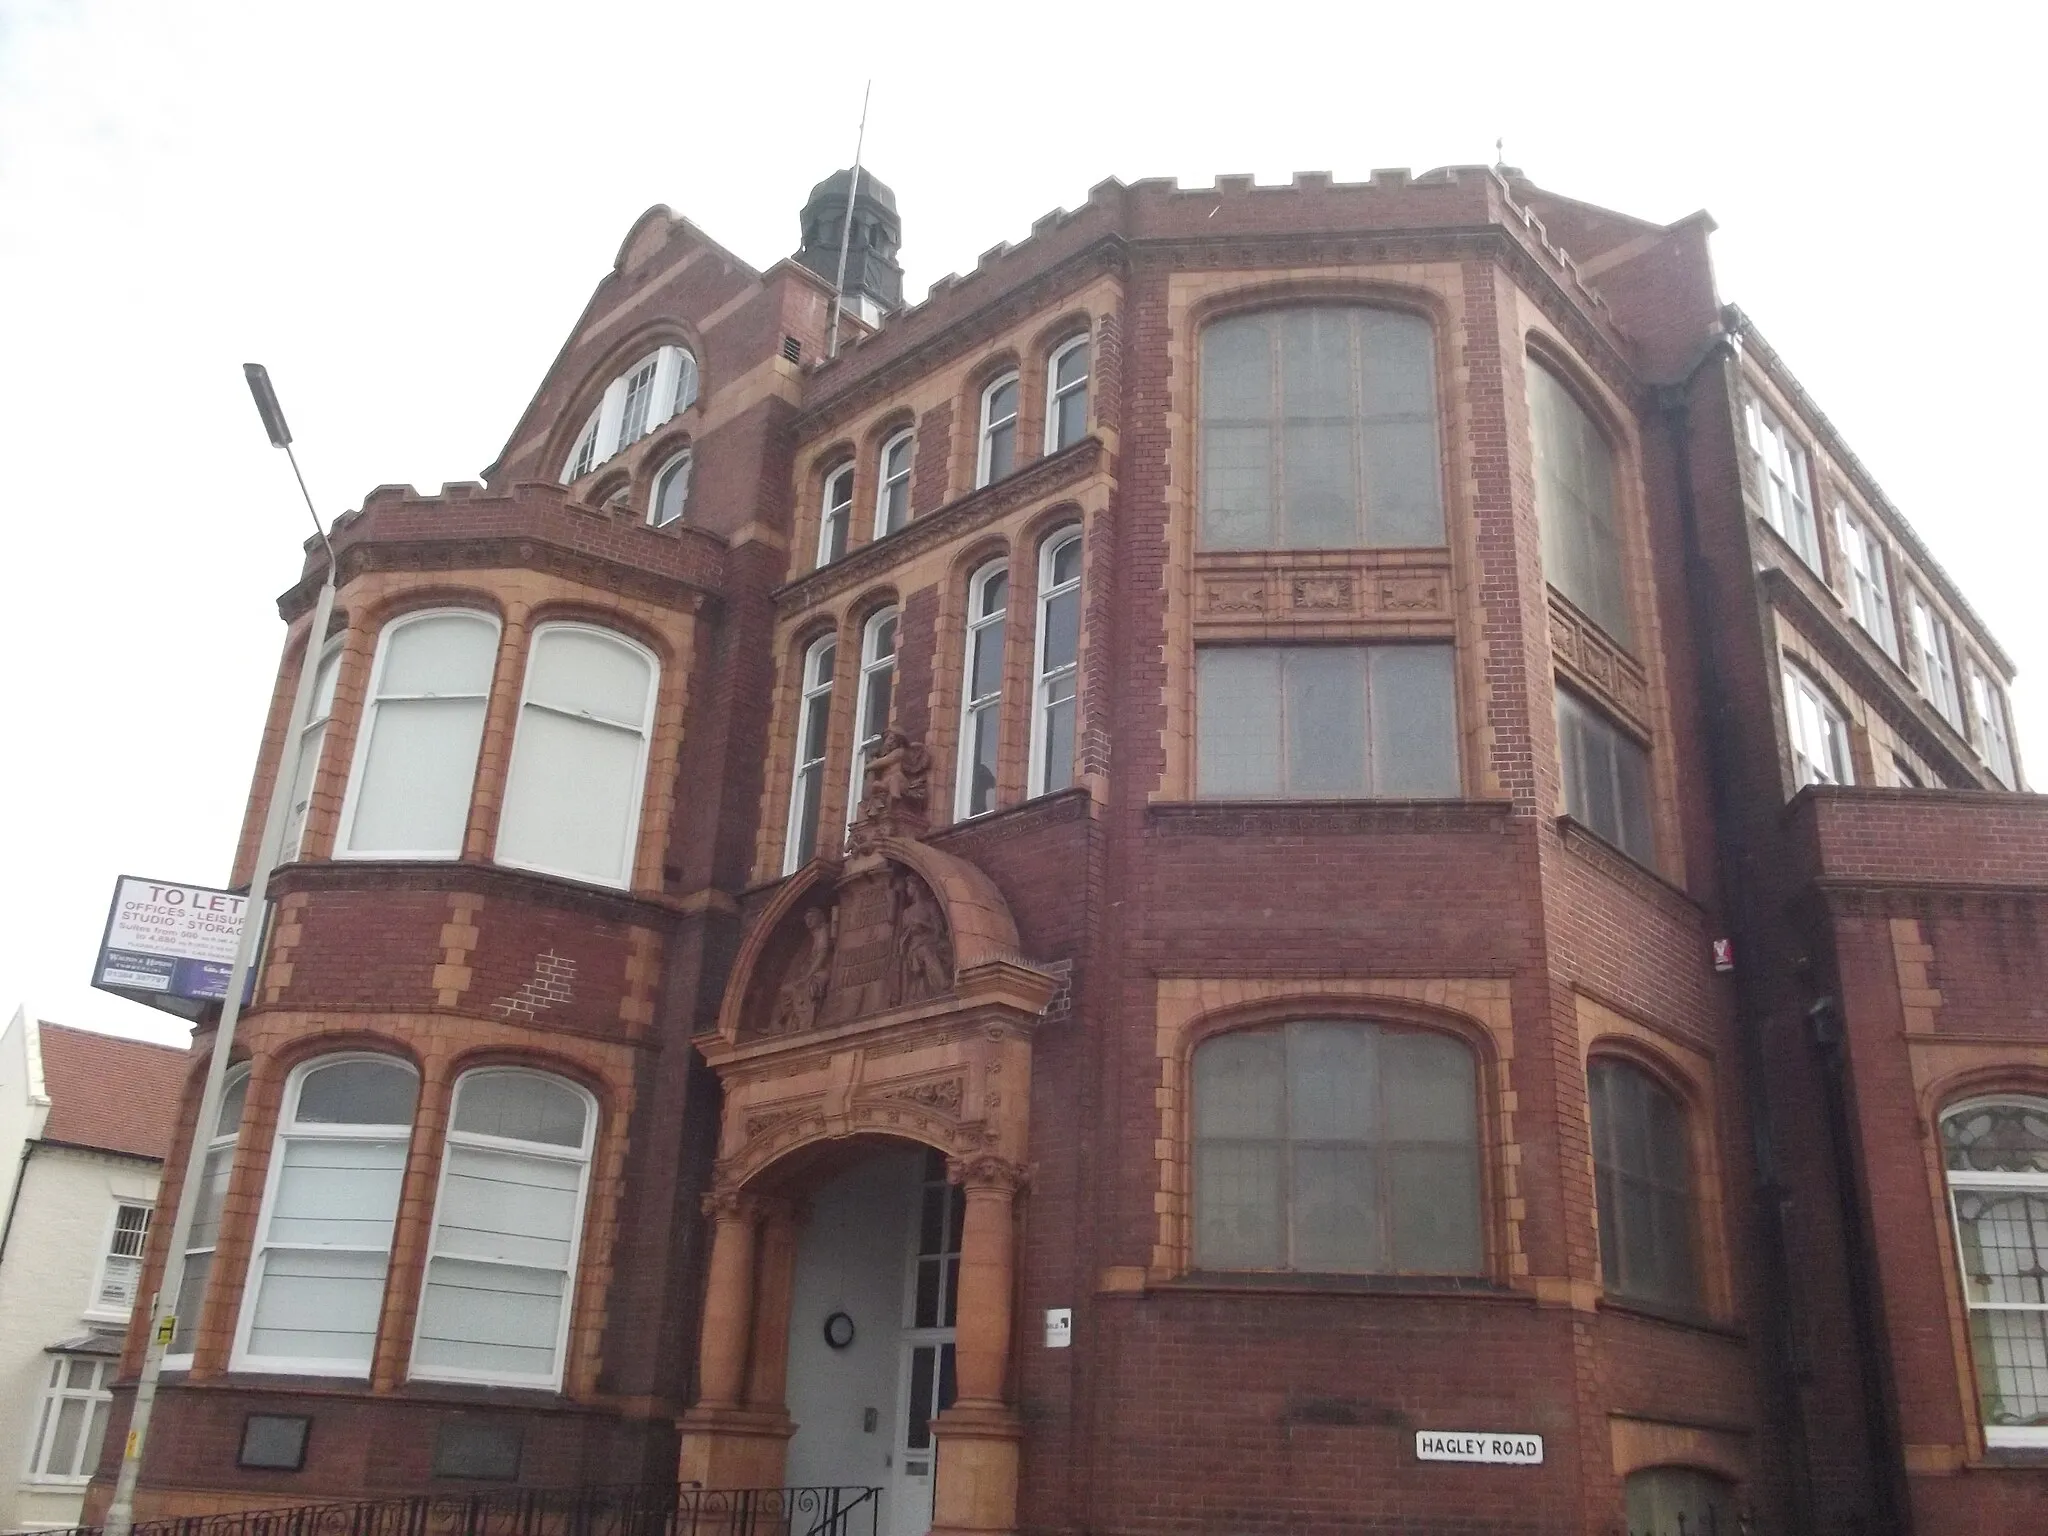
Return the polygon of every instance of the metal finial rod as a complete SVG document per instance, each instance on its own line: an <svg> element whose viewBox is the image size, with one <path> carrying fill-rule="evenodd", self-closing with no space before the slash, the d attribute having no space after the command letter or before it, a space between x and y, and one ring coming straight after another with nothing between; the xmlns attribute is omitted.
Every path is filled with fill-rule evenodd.
<svg viewBox="0 0 2048 1536"><path fill-rule="evenodd" d="M872 83L871 77L864 87L863 102L856 147L843 220L842 239L837 266L827 339L827 359L836 358L839 344L839 328L843 305L844 284L849 255L855 202L858 192L864 143L864 134Z"/></svg>

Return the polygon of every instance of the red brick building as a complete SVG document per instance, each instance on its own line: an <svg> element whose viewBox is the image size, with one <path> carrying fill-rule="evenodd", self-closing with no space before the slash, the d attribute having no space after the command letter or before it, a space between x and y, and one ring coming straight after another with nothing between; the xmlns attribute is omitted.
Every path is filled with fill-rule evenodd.
<svg viewBox="0 0 2048 1536"><path fill-rule="evenodd" d="M814 189L799 256L758 272L661 207L641 217L482 485L379 489L333 530L341 592L333 634L306 634L322 555L281 601L290 630L240 860L246 871L271 794L294 797L275 926L213 1144L142 1514L513 1484L875 1485L883 1532L1599 1532L1751 1527L1779 1533L2048 1529L2048 1239L2048 1066L2034 911L2048 887L2048 824L2018 789L2001 651L1779 359L1713 288L1704 215L1662 227L1558 197L1501 168L1276 186L1108 182L902 310L894 199L870 180L853 200L847 302L831 344L845 177ZM305 645L324 656L316 723L282 739Z"/></svg>

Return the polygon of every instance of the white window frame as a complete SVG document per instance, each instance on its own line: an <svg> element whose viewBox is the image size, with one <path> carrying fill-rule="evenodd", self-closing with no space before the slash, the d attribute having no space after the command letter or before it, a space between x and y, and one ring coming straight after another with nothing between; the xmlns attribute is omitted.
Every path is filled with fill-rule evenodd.
<svg viewBox="0 0 2048 1536"><path fill-rule="evenodd" d="M795 737L790 804L786 822L782 874L792 874L815 855L815 848L804 848L800 842L807 776L816 775L820 780L820 827L822 831L822 780L829 756L830 718L829 707L821 722L818 742L809 744L805 738L814 700L831 694L837 664L838 636L827 632L807 646L803 656L795 720ZM832 659L829 666L820 664L828 650ZM815 745L815 753L807 756L807 747Z"/></svg>
<svg viewBox="0 0 2048 1536"><path fill-rule="evenodd" d="M1818 525L1815 514L1810 460L1802 443L1755 394L1745 396L1747 434L1769 523L1817 574L1822 570Z"/></svg>
<svg viewBox="0 0 2048 1536"><path fill-rule="evenodd" d="M218 1118L201 1165L201 1190L212 1181L216 1160L225 1158L227 1179L232 1179L241 1123L246 1113L246 1096L252 1069L248 1063L231 1064L224 1076L221 1104L223 1115L231 1097L240 1089L234 1130L220 1132ZM179 1326L188 1331L188 1337L196 1336L213 1278L210 1264L218 1249L218 1216L214 1244L193 1244L188 1236L183 1275L190 1277L192 1257L203 1254L210 1262L206 1279L195 1299L195 1315L177 1318ZM189 1351L165 1353L161 1368L169 1370L190 1370L194 1353ZM182 1312L182 1297L172 1297L173 1312ZM201 1208L194 1205L195 1218ZM223 1188L223 1208L227 1190Z"/></svg>
<svg viewBox="0 0 2048 1536"><path fill-rule="evenodd" d="M855 465L851 460L837 466L826 475L822 491L819 530L815 567L821 568L844 556L848 544L855 491ZM835 490L843 481L845 493L843 499L835 499ZM835 527L840 535L834 540ZM833 552L836 541L838 552Z"/></svg>
<svg viewBox="0 0 2048 1536"><path fill-rule="evenodd" d="M976 489L990 484L993 478L993 449L995 434L1005 428L1009 428L1010 462L1003 472L1006 476L1018 468L1018 426L1021 407L1021 379L1017 370L1009 369L999 375L981 391L977 443ZM1009 415L996 419L993 415L997 393L1007 387L1013 391Z"/></svg>
<svg viewBox="0 0 2048 1536"><path fill-rule="evenodd" d="M465 1071L457 1078L450 1102L448 1128L444 1137L425 1261L420 1272L421 1305L417 1308L411 1355L417 1352L426 1287L432 1277L434 1261L439 1255L439 1221L450 1163L449 1148L459 1146L578 1165L578 1182L563 1294L554 1347L555 1371L545 1375L419 1367L408 1363L408 1376L415 1380L559 1388L564 1377L570 1328L574 1310L599 1107L593 1094L569 1078L534 1068L489 1065ZM455 1129L455 1112L464 1083L481 1075L514 1074L542 1077L572 1090L586 1107L582 1142L575 1148ZM460 1262L486 1264L494 1262L461 1255ZM511 1268L537 1269L530 1264Z"/></svg>
<svg viewBox="0 0 2048 1536"><path fill-rule="evenodd" d="M1792 756L1796 791L1810 784L1853 785L1855 781L1847 718L1823 688L1799 668L1787 660L1782 668L1788 743ZM1828 738L1825 742L1807 740L1807 725L1817 722ZM1818 763L1814 755L1815 749L1823 749L1838 760L1833 764Z"/></svg>
<svg viewBox="0 0 2048 1536"><path fill-rule="evenodd" d="M1048 534L1041 542L1039 552L1038 589L1034 603L1033 676L1029 770L1026 800L1055 791L1045 788L1049 745L1049 687L1070 675L1074 677L1075 744L1079 747L1079 687L1078 666L1082 625L1077 625L1076 660L1049 672L1046 667L1047 609L1052 599L1080 588L1085 577L1085 546L1080 567L1072 579L1055 587L1049 585L1057 553L1068 543L1081 540L1082 526L1075 524ZM1072 787L1071 764L1069 780L1059 788Z"/></svg>
<svg viewBox="0 0 2048 1536"><path fill-rule="evenodd" d="M968 580L963 671L961 681L961 720L956 778L955 820L962 821L992 813L997 807L992 796L990 805L979 811L972 809L975 734L979 716L992 712L1000 752L1000 740L1005 659L998 655L995 692L977 696L972 694L979 644L991 628L998 629L1007 645L1009 597L1006 589L1002 608L992 613L981 613L989 583L999 577L1008 578L1008 558L997 558L978 568Z"/></svg>
<svg viewBox="0 0 2048 1536"><path fill-rule="evenodd" d="M2009 789L2015 786L2015 767L2011 745L2010 729L2007 723L2003 690L1991 681L1985 670L1973 660L1966 664L1966 674L1979 754L1998 780Z"/></svg>
<svg viewBox="0 0 2048 1536"><path fill-rule="evenodd" d="M53 1362L50 1373L58 1378L54 1383L46 1379L38 1390L35 1418L31 1421L24 1483L41 1487L58 1486L81 1487L89 1483L97 1468L111 1411L111 1386L118 1373L119 1357L87 1355L79 1352L45 1352L40 1358ZM46 1467L51 1428L64 1403L71 1401L82 1402L82 1421L73 1463L81 1465L77 1472L50 1472ZM88 1360L94 1365L92 1386L78 1389L63 1383L71 1361ZM107 1405L98 1439L91 1435L96 1406Z"/></svg>
<svg viewBox="0 0 2048 1536"><path fill-rule="evenodd" d="M502 625L497 616L479 608L436 608L403 615L384 626L378 637L371 678L360 711L350 772L331 856L336 859L365 859L419 861L460 859L467 832L467 817L452 849L354 851L351 846L363 775L374 736L376 718L382 703L381 686L390 652L391 637L407 627L436 619L463 617L488 623L494 636L494 648L502 644ZM489 701L497 667L495 648L492 672L481 693L434 697L481 698L485 703L487 729ZM476 759L470 765L470 802L473 810L476 775L481 758L481 738Z"/></svg>
<svg viewBox="0 0 2048 1536"><path fill-rule="evenodd" d="M872 613L863 623L859 669L856 675L850 781L845 823L849 830L857 817L864 796L867 759L865 745L870 738L878 741L890 726L887 718L877 724L868 720L869 678L884 671L891 672L890 716L895 711L894 675L900 652L900 608L888 604ZM881 630L888 621L896 621L887 657L876 654Z"/></svg>
<svg viewBox="0 0 2048 1536"><path fill-rule="evenodd" d="M1961 1101L1943 1108L1937 1123L1936 1138L1943 1151L1944 1190L1965 1311L1965 1333L1969 1333L1969 1316L1976 1311L2048 1312L2048 1307L2019 1303L1973 1302L1969 1296L1969 1275L1962 1270L1966 1250L1955 1200L1958 1186L1984 1190L2022 1190L2048 1195L2048 1173L1983 1172L1948 1168L1943 1129L1951 1118L1976 1109L2000 1105L2039 1105L2042 1101L2037 1094L1994 1093ZM2048 1448L2048 1426L1982 1426L1988 1448ZM1982 1370L1973 1345L1970 1351L1973 1377ZM1973 1398L1973 1405L1981 1401L1981 1386Z"/></svg>
<svg viewBox="0 0 2048 1536"><path fill-rule="evenodd" d="M1857 622L1895 662L1899 656L1897 628L1895 624L1883 548L1866 518L1853 511L1845 501L1836 502L1837 528L1843 551L1850 610Z"/></svg>
<svg viewBox="0 0 2048 1536"><path fill-rule="evenodd" d="M528 648L512 742L499 799L499 821L493 835L494 861L507 867L521 868L574 881L628 889L631 885L639 832L644 816L652 727L659 700L661 673L659 658L648 647L619 632L586 623L562 621L536 626ZM636 728L616 721L600 721L579 711L579 718L616 730L637 729L638 745L633 782L636 787L623 846L623 864L608 875L559 869L504 856L497 851L503 839L504 817L519 762L520 733L526 717L535 654L551 633L580 632L617 645L645 659L650 670L642 716ZM532 704L532 708L567 717L564 711L548 705Z"/></svg>
<svg viewBox="0 0 2048 1536"><path fill-rule="evenodd" d="M154 1209L150 1202L135 1200L116 1200L100 1248L100 1258L83 1312L85 1317L124 1321L132 1314L139 1292L147 1241ZM117 1260L132 1267L129 1280L130 1294L126 1305L109 1304L106 1299L109 1277ZM117 1253L116 1248L122 1235L121 1218L123 1211L140 1210L143 1214L132 1254Z"/></svg>
<svg viewBox="0 0 2048 1536"><path fill-rule="evenodd" d="M687 447L666 459L651 481L647 512L648 525L659 528L685 522L688 512L690 481L694 466L694 452ZM680 473L683 485L681 502L674 516L666 519L660 519L660 506L664 484L671 476Z"/></svg>
<svg viewBox="0 0 2048 1536"><path fill-rule="evenodd" d="M1083 331L1060 344L1048 358L1046 374L1046 405L1044 439L1044 452L1049 455L1073 444L1060 443L1057 436L1061 402L1066 396L1079 392L1086 396L1092 380L1092 352L1080 377L1062 388L1058 383L1059 368L1063 360L1075 350L1088 348L1093 338L1089 332ZM1088 414L1084 409L1081 434L1074 441L1087 436Z"/></svg>
<svg viewBox="0 0 2048 1536"><path fill-rule="evenodd" d="M915 445L914 428L906 427L888 436L881 445L877 460L878 483L873 525L873 538L878 540L899 529L887 526L886 515L892 490L899 485L903 487L903 521L899 526L907 526L910 519L910 486L915 464ZM889 470L890 459L895 450L907 442L910 450L905 456L902 470L892 475Z"/></svg>
<svg viewBox="0 0 2048 1536"><path fill-rule="evenodd" d="M416 1085L412 1122L405 1127L406 1152L401 1167L401 1190L393 1209L393 1237L384 1250L386 1286L388 1290L397 1221L403 1210L403 1171L410 1161L412 1136L419 1117L418 1100L419 1072L411 1062L390 1053L347 1051L317 1056L296 1066L287 1081L271 1143L259 1218L250 1249L241 1292L229 1370L255 1373L304 1375L351 1380L369 1379L382 1333L382 1305L371 1341L371 1357L359 1370L331 1359L261 1356L250 1353L249 1341L271 1250L269 1236L286 1158L286 1142L296 1133L310 1140L389 1141L397 1126L317 1123L302 1133L297 1132L297 1112L301 1088L314 1070L354 1059L388 1063L412 1073ZM369 1249L321 1245L332 1251L365 1252ZM308 1250L312 1245L279 1245Z"/></svg>
<svg viewBox="0 0 2048 1536"><path fill-rule="evenodd" d="M1908 587L1909 624L1918 665L1921 691L1942 717L1960 732L1963 728L1963 717L1954 661L1954 645L1949 625L1930 600L1918 587Z"/></svg>
<svg viewBox="0 0 2048 1536"><path fill-rule="evenodd" d="M574 483L696 403L699 376L696 360L687 348L669 343L641 356L610 381L590 412L565 461L560 478L564 484ZM631 437L624 436L627 405L633 382L651 367L653 371L643 393L647 406L638 429Z"/></svg>
<svg viewBox="0 0 2048 1536"><path fill-rule="evenodd" d="M331 719L344 641L338 637L325 647L318 663L310 717L300 732L291 758L292 772L288 779L280 774L278 784L285 794L294 794L303 778L306 792L304 801L295 800L288 806L285 832L281 845L281 861L294 861L302 851L311 798L317 791L327 729ZM306 758L311 754L310 772Z"/></svg>

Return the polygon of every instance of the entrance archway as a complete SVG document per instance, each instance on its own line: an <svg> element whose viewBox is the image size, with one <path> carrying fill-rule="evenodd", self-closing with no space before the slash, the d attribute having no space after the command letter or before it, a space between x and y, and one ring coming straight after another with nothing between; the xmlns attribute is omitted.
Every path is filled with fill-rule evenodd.
<svg viewBox="0 0 2048 1536"><path fill-rule="evenodd" d="M893 1458L874 1481L892 1490L896 1529L918 1536L905 1465L920 1421L910 1405L920 1369L930 1368L926 1402L939 1408L945 1345L951 1343L955 1396L925 1422L934 1458L928 1472L934 1536L994 1536L1015 1531L1019 1421L1006 1396L1014 1282L1016 1197L1026 1178L1032 1029L1055 991L1056 976L1021 956L1008 905L980 869L919 842L884 808L857 825L852 858L814 863L787 881L741 945L715 1037L702 1047L723 1088L718 1162L706 1207L714 1226L699 1359L699 1401L682 1418L682 1478L712 1488L787 1486L792 1469L855 1463L871 1447L838 1445L845 1432L793 1415L876 1409L876 1442ZM823 1200L888 1201L883 1185L861 1186L860 1168L893 1155L917 1172L917 1201L941 1187L958 1215L958 1249L925 1254L899 1248L899 1276L931 1257L952 1277L954 1323L919 1325L914 1289L893 1332L900 1389L886 1404L833 1397L795 1317L805 1244L827 1243L809 1223ZM907 1245L913 1238L906 1193L900 1230Z"/></svg>

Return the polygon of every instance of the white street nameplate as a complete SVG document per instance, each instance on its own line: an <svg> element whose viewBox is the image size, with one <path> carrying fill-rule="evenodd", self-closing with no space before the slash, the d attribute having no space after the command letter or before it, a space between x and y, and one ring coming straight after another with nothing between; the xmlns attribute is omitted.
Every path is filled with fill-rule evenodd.
<svg viewBox="0 0 2048 1536"><path fill-rule="evenodd" d="M1530 1434L1483 1432L1417 1431L1416 1436L1416 1453L1419 1460L1518 1465L1537 1465L1543 1463L1543 1442L1541 1436Z"/></svg>

